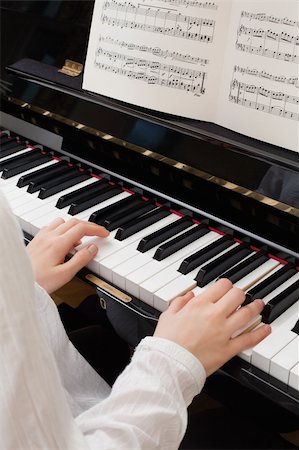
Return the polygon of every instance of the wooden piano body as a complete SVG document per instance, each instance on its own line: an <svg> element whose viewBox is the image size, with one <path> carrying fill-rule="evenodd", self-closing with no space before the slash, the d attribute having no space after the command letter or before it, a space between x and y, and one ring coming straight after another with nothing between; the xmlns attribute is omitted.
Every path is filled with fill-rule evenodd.
<svg viewBox="0 0 299 450"><path fill-rule="evenodd" d="M196 221L206 220L209 227L248 242L252 249L262 250L269 257L298 270L299 242L299 154L246 137L212 124L179 118L139 108L81 90L83 76L71 77L58 71L67 58L84 64L93 3L84 1L68 2L7 2L3 1L1 8L2 49L1 68L1 126L30 144L42 145L46 151L54 151L55 155L66 159L77 167L102 176L122 189L137 193L181 214L186 214ZM104 277L96 264L92 264L80 273L85 281L97 287L101 303L119 333L134 346L144 335L152 333L161 310L146 302ZM236 384L240 384L295 416L299 416L299 388L293 387L256 367L246 358L236 357L222 369ZM280 193L264 179L270 172L281 179ZM32 236L29 229L23 231L29 240ZM299 291L297 302L292 304L298 309ZM291 194L288 190L291 184L294 188Z"/></svg>

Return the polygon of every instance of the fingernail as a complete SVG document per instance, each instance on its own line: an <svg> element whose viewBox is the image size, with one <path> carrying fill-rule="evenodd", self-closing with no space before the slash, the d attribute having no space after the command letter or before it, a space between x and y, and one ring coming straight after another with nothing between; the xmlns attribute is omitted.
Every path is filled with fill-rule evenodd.
<svg viewBox="0 0 299 450"><path fill-rule="evenodd" d="M104 227L101 228L107 233L108 236L110 233L111 232Z"/></svg>
<svg viewBox="0 0 299 450"><path fill-rule="evenodd" d="M264 328L268 335L269 334L270 334L272 330L271 326L267 324L266 325L265 323Z"/></svg>
<svg viewBox="0 0 299 450"><path fill-rule="evenodd" d="M88 251L93 255L96 255L98 251L98 247L94 244L92 244L88 247Z"/></svg>

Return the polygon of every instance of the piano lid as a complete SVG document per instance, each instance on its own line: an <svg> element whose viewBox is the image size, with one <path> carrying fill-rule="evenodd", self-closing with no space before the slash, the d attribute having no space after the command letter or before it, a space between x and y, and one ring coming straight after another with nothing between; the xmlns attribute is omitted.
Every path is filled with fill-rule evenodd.
<svg viewBox="0 0 299 450"><path fill-rule="evenodd" d="M244 196L251 197L269 207L278 209L291 217L292 222L298 226L299 206L299 155L294 152L255 140L210 123L180 118L143 109L81 90L83 76L71 77L58 72L67 58L84 64L93 5L93 1L49 1L45 2L23 1L2 1L1 6L1 24L3 32L1 70L1 91L11 104L21 104L23 109L40 110L40 114L49 114L85 130L98 130L100 136L108 136L110 140L126 148L131 147L153 158L159 158L165 162L170 161L188 172L201 174L215 183L230 189L240 191Z"/></svg>

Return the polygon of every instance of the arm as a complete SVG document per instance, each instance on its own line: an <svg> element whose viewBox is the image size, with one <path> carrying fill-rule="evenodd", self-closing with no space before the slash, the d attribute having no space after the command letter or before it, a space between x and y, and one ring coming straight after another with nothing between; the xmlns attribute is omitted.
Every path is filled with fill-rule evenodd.
<svg viewBox="0 0 299 450"><path fill-rule="evenodd" d="M220 280L199 297L194 297L192 292L173 301L168 310L161 315L154 337L147 337L138 346L131 363L116 381L108 398L100 404L87 411L77 418L77 422L84 434L90 447L95 448L100 442L105 443L103 448L142 449L159 449L172 450L177 449L186 430L186 409L194 397L202 389L206 376L212 373L229 359L245 348L253 346L270 333L270 327L265 325L257 330L231 339L232 334L262 310L264 304L259 300L241 309L237 309L244 300L244 294L241 290L234 288L228 280Z"/></svg>
<svg viewBox="0 0 299 450"><path fill-rule="evenodd" d="M220 280L198 297L191 292L174 300L168 310L161 315L154 337L145 338L137 348L131 363L116 381L109 396L77 417L76 420L82 431L90 448L108 449L115 448L132 450L161 448L170 450L178 448L185 431L187 418L186 410L193 398L202 389L206 376L212 373L229 359L244 349L255 345L270 333L270 326L263 326L254 331L232 338L235 332L260 313L263 307L263 302L258 300L247 306L239 308L244 300L244 292L233 287L228 280ZM79 251L68 263L63 263L64 257L82 238L86 229L89 234L95 234L96 229L89 230L89 225L75 222L65 224L60 220L42 232L43 238L40 243L44 250L40 253L37 238L29 249L36 275L44 285L53 288L49 283L49 273L58 275L56 287L71 278L74 273L93 257L82 252L79 260ZM51 245L45 244L49 236ZM44 266L42 261L47 261L50 265ZM71 266L71 271L64 269Z"/></svg>
<svg viewBox="0 0 299 450"><path fill-rule="evenodd" d="M42 448L62 450L87 449L86 442L80 430L74 421L62 386L53 355L45 340L39 324L38 316L34 303L34 278L30 262L23 243L21 231L7 203L2 195L0 190L0 342L0 378L1 382L0 397L0 426L1 448L19 450L26 448L37 450Z"/></svg>

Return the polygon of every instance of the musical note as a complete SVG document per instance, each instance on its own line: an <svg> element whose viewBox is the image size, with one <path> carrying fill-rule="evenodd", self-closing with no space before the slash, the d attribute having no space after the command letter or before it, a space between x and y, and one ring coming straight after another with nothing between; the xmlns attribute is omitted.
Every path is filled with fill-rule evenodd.
<svg viewBox="0 0 299 450"><path fill-rule="evenodd" d="M96 53L96 57L94 64L98 69L124 76L130 79L140 80L149 84L153 84L183 90L192 93L195 95L201 95L205 93L205 84L207 76L206 72L186 68L174 65L164 64L158 61L133 57L121 53L103 49L99 47Z"/></svg>
<svg viewBox="0 0 299 450"><path fill-rule="evenodd" d="M242 74L245 74L254 76L278 82L295 86L297 88L299 88L299 78L297 77L287 77L283 75L277 75L271 74L262 70L253 69L249 68L244 68L237 65L235 65L234 68L234 72L238 72Z"/></svg>
<svg viewBox="0 0 299 450"><path fill-rule="evenodd" d="M137 6L129 2L118 2L114 0L110 0L105 2L103 6L101 20L104 25L108 25L113 27L128 28L134 30L139 30L198 41L209 44L213 42L215 26L215 21L212 19L189 16L178 13L175 9L146 5L141 6L138 4Z"/></svg>
<svg viewBox="0 0 299 450"><path fill-rule="evenodd" d="M268 89L263 86L241 82L236 79L233 74L233 77L230 87L229 100L234 103L260 111L280 116L284 118L299 121L299 115L298 111L299 103L299 97L295 95L291 95L284 92ZM295 105L292 111L291 105Z"/></svg>
<svg viewBox="0 0 299 450"><path fill-rule="evenodd" d="M250 20L254 20L273 23L286 25L295 27L299 28L299 22L295 20L288 18L285 17L281 18L275 17L271 15L268 15L264 13L251 13L246 11L242 11L241 14L241 18L245 17L249 19Z"/></svg>
<svg viewBox="0 0 299 450"><path fill-rule="evenodd" d="M299 57L299 45L298 22L284 17L276 17L262 13L250 13L242 10L235 45L237 50L254 55L258 55L292 63L298 63ZM252 21L256 21L256 27L250 25ZM268 22L271 24L269 28Z"/></svg>
<svg viewBox="0 0 299 450"><path fill-rule="evenodd" d="M99 38L99 42L111 45L122 48L125 48L131 51L139 51L144 53L148 53L156 56L160 58L183 62L191 64L209 65L209 60L205 58L201 58L190 54L185 54L178 52L165 49L161 49L160 47L152 47L142 44L139 45L131 42L120 41L109 36L105 36L101 35Z"/></svg>
<svg viewBox="0 0 299 450"><path fill-rule="evenodd" d="M218 5L216 3L212 2L200 2L196 0L158 0L161 2L168 3L173 5L189 7L193 7L207 9L216 10L218 9ZM146 1L151 1L149 0L143 0L143 2Z"/></svg>

